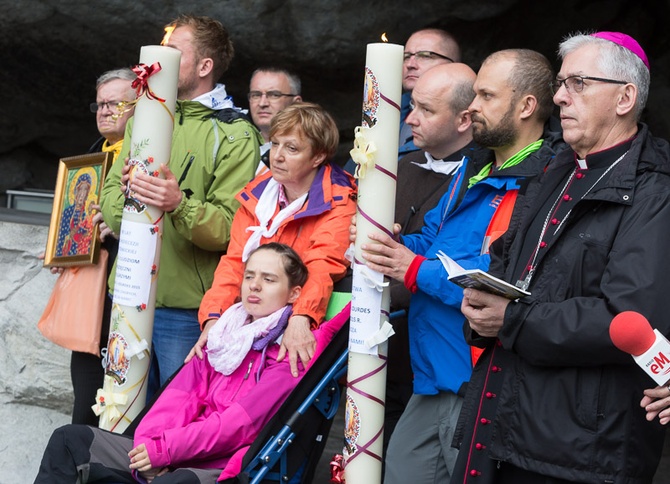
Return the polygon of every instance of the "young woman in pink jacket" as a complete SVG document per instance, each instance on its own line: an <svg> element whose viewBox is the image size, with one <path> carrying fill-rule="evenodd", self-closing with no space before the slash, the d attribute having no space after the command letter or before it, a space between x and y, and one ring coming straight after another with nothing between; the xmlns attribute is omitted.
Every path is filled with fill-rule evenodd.
<svg viewBox="0 0 670 484"><path fill-rule="evenodd" d="M280 341L292 309L291 304L298 296L308 277L307 268L293 249L283 244L270 243L259 246L250 256L245 267L241 289L241 301L231 306L211 329L204 357L191 359L171 381L139 424L133 438L82 425L67 425L56 430L47 445L35 483L85 483L111 479L120 483L144 482L157 484L182 483L211 483L239 474L243 455L255 438L300 380L292 377L288 360L277 361ZM318 355L345 322L346 317L337 317L314 330ZM300 377L306 370L300 365Z"/></svg>

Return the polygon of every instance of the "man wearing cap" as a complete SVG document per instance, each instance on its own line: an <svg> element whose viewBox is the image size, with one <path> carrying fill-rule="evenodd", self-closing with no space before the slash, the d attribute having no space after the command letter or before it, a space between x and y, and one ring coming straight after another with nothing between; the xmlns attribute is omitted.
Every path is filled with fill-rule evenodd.
<svg viewBox="0 0 670 484"><path fill-rule="evenodd" d="M639 403L643 390L650 386L646 375L627 354L615 348L608 334L613 316L628 309L642 313L666 336L670 334L666 302L670 287L670 260L667 256L667 242L670 238L670 147L666 141L651 137L647 126L639 122L649 88L649 65L643 50L635 40L621 33L603 32L591 35L575 34L560 43L561 68L553 84L555 104L559 106L564 138L571 148L559 153L544 175L531 182L521 203L517 202L509 232L492 245L490 272L529 291L531 295L512 302L471 288L464 291L462 311L467 319L464 329L468 342L486 349L473 371L454 442L461 449L451 483L555 484L574 483L650 484L660 459L665 430L657 421L648 422Z"/></svg>

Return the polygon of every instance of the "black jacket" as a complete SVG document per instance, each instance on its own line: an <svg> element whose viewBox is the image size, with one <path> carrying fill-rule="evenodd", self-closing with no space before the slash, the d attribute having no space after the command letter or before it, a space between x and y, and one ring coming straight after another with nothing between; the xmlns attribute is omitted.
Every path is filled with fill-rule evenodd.
<svg viewBox="0 0 670 484"><path fill-rule="evenodd" d="M473 344L488 348L474 370L454 442L461 450L453 483L486 482L498 460L544 475L583 483L650 484L661 454L665 429L656 421L647 423L644 410L639 406L643 389L656 386L629 356L613 346L608 332L612 317L625 310L642 312L664 335L670 335L670 319L666 305L670 287L670 148L667 142L652 137L643 124L624 159L573 209L562 232L544 251L529 289L533 295L508 305L498 340L480 337L464 324L466 339ZM564 150L517 204L511 225L512 230L491 246L491 271L511 283L515 283L513 271L527 230L535 214L575 166L573 150ZM469 476L479 471L478 480Z"/></svg>

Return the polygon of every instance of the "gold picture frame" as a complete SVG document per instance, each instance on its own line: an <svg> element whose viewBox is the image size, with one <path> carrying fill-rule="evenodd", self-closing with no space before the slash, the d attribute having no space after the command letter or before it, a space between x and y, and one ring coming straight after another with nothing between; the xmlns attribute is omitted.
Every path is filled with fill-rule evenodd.
<svg viewBox="0 0 670 484"><path fill-rule="evenodd" d="M98 204L104 180L111 163L112 154L100 152L69 157L60 159L44 262L45 267L57 266L62 267L97 264L100 247L97 224L92 224L93 212L90 205Z"/></svg>

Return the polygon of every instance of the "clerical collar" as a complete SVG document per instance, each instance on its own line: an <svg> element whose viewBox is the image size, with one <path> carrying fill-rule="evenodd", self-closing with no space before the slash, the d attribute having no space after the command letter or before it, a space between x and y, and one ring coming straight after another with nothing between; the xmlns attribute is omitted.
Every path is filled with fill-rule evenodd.
<svg viewBox="0 0 670 484"><path fill-rule="evenodd" d="M413 164L424 169L445 175L449 175L454 173L461 167L466 157L461 155L461 160L453 160L435 159L429 152L424 152L426 160L426 163L411 162ZM460 155L459 151L458 155Z"/></svg>
<svg viewBox="0 0 670 484"><path fill-rule="evenodd" d="M580 170L584 170L598 168L610 165L615 160L628 151L637 135L636 135L631 138L609 148L593 153L587 155L585 159L579 159L576 153L574 155L577 166Z"/></svg>

